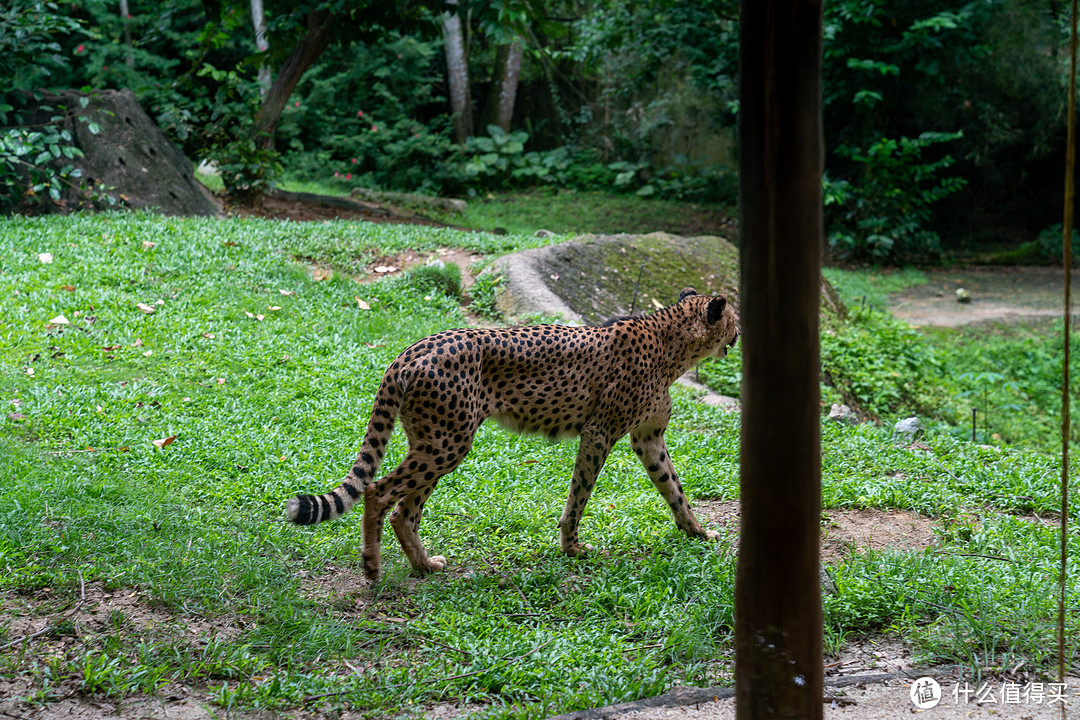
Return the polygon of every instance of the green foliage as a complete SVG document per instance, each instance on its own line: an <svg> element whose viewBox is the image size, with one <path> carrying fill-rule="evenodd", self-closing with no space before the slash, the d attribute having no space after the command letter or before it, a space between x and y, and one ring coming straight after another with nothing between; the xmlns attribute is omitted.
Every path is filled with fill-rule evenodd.
<svg viewBox="0 0 1080 720"><path fill-rule="evenodd" d="M443 107L443 71L436 69L442 46L437 42L398 33L391 33L370 42L362 41L327 50L321 61L306 74L281 118L277 135L279 146L286 151L285 166L289 172L350 187L357 185L405 189L439 194L454 178L448 167L456 151L450 140L450 126Z"/></svg>
<svg viewBox="0 0 1080 720"><path fill-rule="evenodd" d="M970 439L972 434L971 413L973 408L979 411L977 437L980 442L1005 443L1037 448L1050 452L1060 449L1061 384L1063 335L1060 321L1044 321L1017 326L991 325L927 331L949 369L948 385L952 400L942 406L939 417L951 424L954 436ZM1080 353L1080 343L1074 338L1073 357ZM1074 427L1072 436L1075 441L1080 436ZM1071 372L1080 373L1080 361ZM1079 397L1074 387L1073 403Z"/></svg>
<svg viewBox="0 0 1080 720"><path fill-rule="evenodd" d="M485 272L477 275L469 291L469 295L471 299L470 307L479 317L493 321L498 321L502 319L502 315L497 306L496 299L505 281L502 275L494 272Z"/></svg>
<svg viewBox="0 0 1080 720"><path fill-rule="evenodd" d="M938 256L941 248L939 235L927 227L934 204L963 187L966 181L958 177L941 177L941 171L954 162L949 154L931 162L923 158L923 151L937 144L953 141L962 137L962 133L927 133L913 139L904 137L897 140L881 138L864 150L843 146L835 152L861 165L858 181L825 181L824 200L826 208L832 208L829 239L830 250L841 258L880 262L891 261L932 260Z"/></svg>
<svg viewBox="0 0 1080 720"><path fill-rule="evenodd" d="M454 298L460 298L462 292L460 267L453 263L447 263L437 260L424 265L414 267L408 273L409 282L424 292L440 292L445 295Z"/></svg>
<svg viewBox="0 0 1080 720"><path fill-rule="evenodd" d="M0 87L5 92L16 89L36 89L47 83L56 71L69 67L69 58L64 54L60 40L65 36L78 34L83 26L79 20L62 11L59 3L46 0L9 0L0 7ZM7 124L6 114L13 109L0 103L0 125Z"/></svg>
<svg viewBox="0 0 1080 720"><path fill-rule="evenodd" d="M258 109L259 95L257 86L236 71L224 71L207 64L197 74L213 78L218 89L208 122L201 131L205 145L203 155L215 163L225 188L230 196L244 202L255 201L269 190L282 169L275 150L262 144L251 132L251 121Z"/></svg>
<svg viewBox="0 0 1080 720"><path fill-rule="evenodd" d="M1036 246L1038 250L1039 259L1052 264L1060 264L1063 258L1064 230L1062 223L1058 223L1045 229L1039 234ZM1071 246L1072 259L1075 263L1080 257L1080 230L1074 227L1072 231Z"/></svg>

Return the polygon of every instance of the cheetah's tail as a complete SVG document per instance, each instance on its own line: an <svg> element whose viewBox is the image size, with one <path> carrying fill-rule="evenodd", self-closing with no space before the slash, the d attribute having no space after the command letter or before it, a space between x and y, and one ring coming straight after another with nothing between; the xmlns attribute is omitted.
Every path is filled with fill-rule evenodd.
<svg viewBox="0 0 1080 720"><path fill-rule="evenodd" d="M286 505L286 518L291 522L302 525L310 525L337 518L349 512L362 496L365 488L374 478L384 456L386 447L404 399L404 393L388 374L376 395L374 406L361 449L353 466L337 488L323 495L300 494L289 500Z"/></svg>

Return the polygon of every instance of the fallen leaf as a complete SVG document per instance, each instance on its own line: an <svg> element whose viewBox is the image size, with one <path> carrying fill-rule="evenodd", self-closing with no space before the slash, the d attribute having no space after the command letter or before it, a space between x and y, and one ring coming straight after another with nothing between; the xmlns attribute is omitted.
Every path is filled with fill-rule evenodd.
<svg viewBox="0 0 1080 720"><path fill-rule="evenodd" d="M380 344L376 344L368 342L363 342L364 345L370 348L375 348L384 347L384 345Z"/></svg>
<svg viewBox="0 0 1080 720"><path fill-rule="evenodd" d="M279 293L284 296L291 296L295 294L295 291L289 290L279 289Z"/></svg>
<svg viewBox="0 0 1080 720"><path fill-rule="evenodd" d="M560 276L558 275L560 274L552 274L548 276L554 281L558 281Z"/></svg>
<svg viewBox="0 0 1080 720"><path fill-rule="evenodd" d="M171 435L171 436L161 439L151 441L154 446L159 448L163 448L173 443L176 439L177 435Z"/></svg>
<svg viewBox="0 0 1080 720"><path fill-rule="evenodd" d="M261 321L263 320L265 316L261 314L257 314L254 316L257 321Z"/></svg>
<svg viewBox="0 0 1080 720"><path fill-rule="evenodd" d="M227 247L234 247L238 246L238 243L234 241L226 241L226 242L222 244Z"/></svg>
<svg viewBox="0 0 1080 720"><path fill-rule="evenodd" d="M53 255L47 252L43 252L38 254L38 259L40 263L47 264L51 264L53 261Z"/></svg>
<svg viewBox="0 0 1080 720"><path fill-rule="evenodd" d="M658 309L662 309L664 306L660 301L653 297L652 301L653 305Z"/></svg>
<svg viewBox="0 0 1080 720"><path fill-rule="evenodd" d="M357 296L354 296L358 306L362 310L370 310L370 305L366 302Z"/></svg>
<svg viewBox="0 0 1080 720"><path fill-rule="evenodd" d="M76 290L75 286L71 285L62 285L60 289L65 290L63 291L72 292Z"/></svg>
<svg viewBox="0 0 1080 720"><path fill-rule="evenodd" d="M62 314L50 319L48 324L57 325L68 325L69 323L68 319Z"/></svg>
<svg viewBox="0 0 1080 720"><path fill-rule="evenodd" d="M144 343L141 339L136 339L133 343L133 347L142 347Z"/></svg>
<svg viewBox="0 0 1080 720"><path fill-rule="evenodd" d="M152 306L145 303L139 302L141 303L137 303L137 308L147 314L151 314L155 312L155 308Z"/></svg>
<svg viewBox="0 0 1080 720"><path fill-rule="evenodd" d="M101 405L97 405L96 407L96 411L100 413L101 412L103 412L103 408Z"/></svg>
<svg viewBox="0 0 1080 720"><path fill-rule="evenodd" d="M250 318L254 318L254 316L251 312L245 311L245 315Z"/></svg>
<svg viewBox="0 0 1080 720"><path fill-rule="evenodd" d="M112 352L118 350L122 346L118 345L111 345L109 346L105 346L101 348L103 351L108 352Z"/></svg>
<svg viewBox="0 0 1080 720"><path fill-rule="evenodd" d="M26 417L24 414L16 412L6 414L8 419L14 421L20 421L25 419Z"/></svg>
<svg viewBox="0 0 1080 720"><path fill-rule="evenodd" d="M26 375L30 376L34 376L35 372L34 368L27 368L25 372L26 372Z"/></svg>
<svg viewBox="0 0 1080 720"><path fill-rule="evenodd" d="M156 246L155 242L145 240L141 242L144 250L149 250Z"/></svg>
<svg viewBox="0 0 1080 720"><path fill-rule="evenodd" d="M202 337L210 339L214 339L215 337L216 336L212 333L202 333Z"/></svg>
<svg viewBox="0 0 1080 720"><path fill-rule="evenodd" d="M268 308L269 311L274 311L274 312L282 310L281 306L270 305Z"/></svg>
<svg viewBox="0 0 1080 720"><path fill-rule="evenodd" d="M226 379L224 378L217 378L217 384L219 385L223 385L226 381Z"/></svg>
<svg viewBox="0 0 1080 720"><path fill-rule="evenodd" d="M380 274L384 274L396 272L398 268L391 266L380 265L373 268L373 272Z"/></svg>
<svg viewBox="0 0 1080 720"><path fill-rule="evenodd" d="M325 281L330 278L333 274L332 270L321 268L317 268L313 270L312 275L313 279L317 282Z"/></svg>
<svg viewBox="0 0 1080 720"><path fill-rule="evenodd" d="M163 299L159 299L153 304L160 306L165 304L165 302Z"/></svg>
<svg viewBox="0 0 1080 720"><path fill-rule="evenodd" d="M148 350L144 352L141 354L145 357L149 357L153 354L153 350Z"/></svg>
<svg viewBox="0 0 1080 720"><path fill-rule="evenodd" d="M119 452L129 452L129 446L121 446L118 448Z"/></svg>

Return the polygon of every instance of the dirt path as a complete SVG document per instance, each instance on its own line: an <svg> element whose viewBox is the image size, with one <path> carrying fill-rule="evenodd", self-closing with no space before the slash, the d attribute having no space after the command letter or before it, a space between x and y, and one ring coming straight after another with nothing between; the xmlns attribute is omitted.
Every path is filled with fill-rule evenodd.
<svg viewBox="0 0 1080 720"><path fill-rule="evenodd" d="M891 311L896 317L916 326L940 326L953 327L966 324L990 321L1010 321L1061 316L1064 287L1064 273L1060 268L1042 267L966 267L927 271L928 283L891 295ZM971 301L967 303L958 302L956 292L961 287L970 293ZM1072 281L1075 287L1080 278L1080 271L1074 270Z"/></svg>

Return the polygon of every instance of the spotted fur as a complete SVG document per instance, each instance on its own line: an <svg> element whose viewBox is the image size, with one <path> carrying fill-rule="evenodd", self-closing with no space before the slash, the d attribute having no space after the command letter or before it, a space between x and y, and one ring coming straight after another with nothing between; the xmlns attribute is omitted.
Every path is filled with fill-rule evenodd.
<svg viewBox="0 0 1080 720"><path fill-rule="evenodd" d="M348 512L363 494L363 557L366 576L377 579L381 570L380 547L384 519L391 510L390 523L411 565L421 573L443 570L446 558L428 555L417 534L424 504L442 476L452 471L470 451L477 428L489 417L514 431L541 434L553 438L577 436L581 437L567 502L559 523L562 550L573 557L587 548L578 541L578 524L597 477L614 443L629 432L632 446L655 486L669 506L678 527L692 537L717 539L718 533L704 530L694 515L663 442L672 407L668 387L699 360L710 355L723 357L738 338L738 318L724 297L699 296L692 288L685 288L676 304L646 316L622 318L594 328L546 325L501 329L461 329L442 332L418 341L398 356L388 369L376 396L362 447L352 468L338 487L325 495L299 495L287 503L287 519L300 525L335 519ZM381 479L375 479L396 419L400 419L409 442L409 451L399 466Z"/></svg>

